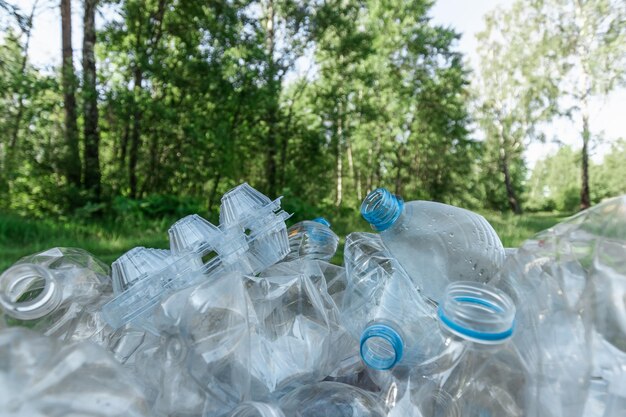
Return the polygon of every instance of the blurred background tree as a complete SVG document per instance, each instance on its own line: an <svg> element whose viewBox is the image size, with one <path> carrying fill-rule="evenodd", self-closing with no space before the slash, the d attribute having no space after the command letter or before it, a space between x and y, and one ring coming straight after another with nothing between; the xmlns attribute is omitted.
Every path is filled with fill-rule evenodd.
<svg viewBox="0 0 626 417"><path fill-rule="evenodd" d="M589 160L591 139L603 136L590 120L589 101L603 96L623 84L626 55L626 6L621 0L518 0L487 15L477 40L478 62L474 71L459 49L460 33L452 27L435 24L431 17L434 0L327 0L237 0L226 2L167 0L0 0L0 207L5 215L132 224L129 219L173 218L195 211L216 219L220 195L244 180L271 196L284 195L287 210L297 213L293 220L325 214L346 229L358 223L357 206L369 190L382 185L409 199L430 199L484 211L556 210L568 213L626 190L625 142L615 142L602 163ZM30 60L36 17L51 10L58 14L58 32L48 35L64 40L55 65L36 65ZM565 147L529 167L524 151L551 138L545 128L556 122L579 126L583 150Z"/></svg>

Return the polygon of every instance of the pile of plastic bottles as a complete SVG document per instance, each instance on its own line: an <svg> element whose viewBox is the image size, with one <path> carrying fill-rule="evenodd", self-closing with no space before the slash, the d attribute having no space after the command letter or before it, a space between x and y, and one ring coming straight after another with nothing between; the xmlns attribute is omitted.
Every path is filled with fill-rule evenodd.
<svg viewBox="0 0 626 417"><path fill-rule="evenodd" d="M135 247L116 260L110 268L82 249L56 248L21 259L0 276L0 416L29 416L381 417L626 416L626 196L609 200L535 236L517 249L505 249L493 228L482 216L465 209L428 201L406 202L384 189L373 190L362 203L361 213L377 233L351 233L345 239L343 267L331 264L340 240L323 218L285 226L289 215L280 209L280 198L273 201L244 183L222 196L219 227L194 214L178 220L169 230L170 250Z"/></svg>

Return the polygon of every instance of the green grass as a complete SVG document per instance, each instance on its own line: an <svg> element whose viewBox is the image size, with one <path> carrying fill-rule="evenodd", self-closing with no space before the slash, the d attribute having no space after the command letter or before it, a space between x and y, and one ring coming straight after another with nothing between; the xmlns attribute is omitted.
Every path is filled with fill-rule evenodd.
<svg viewBox="0 0 626 417"><path fill-rule="evenodd" d="M136 246L143 246L159 248L168 248L167 229L173 221L169 220L100 222L92 222L31 219L3 213L0 216L0 270L4 270L20 258L53 247L78 247L87 250L106 263L109 264L126 251Z"/></svg>
<svg viewBox="0 0 626 417"><path fill-rule="evenodd" d="M109 264L126 251L136 246L168 248L167 229L176 219L109 221L90 222L75 220L66 221L60 220L38 220L0 213L0 270L4 270L20 258L55 246L70 247L79 247L87 250L106 263ZM483 212L500 236L505 247L515 247L520 245L524 240L564 219L566 215L555 213L535 213L518 216L493 212ZM328 218L331 222L335 231L341 238L340 247L337 254L332 261L341 264L345 235L353 231L371 231L369 227L360 217L357 211L343 211L340 218L335 218L329 213Z"/></svg>

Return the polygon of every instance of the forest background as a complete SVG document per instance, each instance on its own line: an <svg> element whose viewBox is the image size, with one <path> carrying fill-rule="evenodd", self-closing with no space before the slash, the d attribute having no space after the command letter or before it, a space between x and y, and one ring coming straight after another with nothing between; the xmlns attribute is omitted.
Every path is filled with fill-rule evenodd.
<svg viewBox="0 0 626 417"><path fill-rule="evenodd" d="M383 185L408 200L427 199L462 206L485 214L509 247L577 211L610 197L626 193L626 139L603 135L603 126L594 124L594 105L626 86L626 3L622 0L513 0L486 14L476 41L476 62L472 63L459 51L460 31L432 20L432 0L241 0L219 1L163 0L0 0L0 267L6 267L21 256L53 246L82 246L109 262L135 245L167 247L167 227L179 217L196 212L216 222L222 193L245 181L272 197L283 195L283 207L293 215L291 222L324 215L339 235L368 228L357 211L366 192ZM37 15L57 11L59 30L48 35L62 40L57 64L42 65L32 62L31 50ZM527 148L550 145L558 148L530 165L524 155ZM574 137L560 137L551 126L568 125ZM600 159L593 154L600 143L606 150ZM76 43L77 24L82 35Z"/></svg>

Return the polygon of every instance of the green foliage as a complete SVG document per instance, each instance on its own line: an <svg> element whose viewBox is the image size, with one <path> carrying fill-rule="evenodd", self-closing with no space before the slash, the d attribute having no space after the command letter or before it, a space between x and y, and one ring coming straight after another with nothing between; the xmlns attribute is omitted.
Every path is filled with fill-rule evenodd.
<svg viewBox="0 0 626 417"><path fill-rule="evenodd" d="M562 212L574 212L579 207L580 189L580 154L569 146L563 146L557 153L537 162L532 172L528 186L528 210L539 211L556 210ZM590 167L590 178L592 193L592 202L597 203L606 198L618 196L626 193L626 141L620 140L613 144L611 150L599 164L592 163Z"/></svg>
<svg viewBox="0 0 626 417"><path fill-rule="evenodd" d="M626 194L626 140L622 139L612 144L611 150L604 158L602 163L596 166L592 166L591 182L592 200L597 202L605 198Z"/></svg>
<svg viewBox="0 0 626 417"><path fill-rule="evenodd" d="M15 6L0 9L22 17L8 27L0 42L0 130L0 209L30 218L72 220L70 232L53 225L41 233L59 234L62 242L76 242L94 233L117 241L123 232L135 233L135 228L119 229L117 223L142 226L198 212L217 222L220 195L244 180L272 197L282 195L294 221L322 215L335 220L339 231L369 230L358 214L358 205L367 192L382 185L408 199L430 199L476 209L508 210L512 195L521 201L528 197L529 208L571 210L576 191L574 173L577 161L565 158L532 175L529 193L523 193L527 171L521 156L528 141L542 138L535 125L553 116L563 92L559 77L547 76L570 68L568 59L562 68L553 67L556 50L566 44L578 48L580 38L561 39L552 32L538 40L533 35L544 21L543 7L565 7L561 1L516 2L511 10L492 13L481 39L481 69L470 75L456 46L460 35L451 28L436 26L428 17L432 0L330 0L326 1L252 0L213 2L163 0L118 0L106 3L111 9L97 34L96 51L102 193L98 199L85 183L69 184L66 178L64 115L60 68L36 68L26 59L30 27ZM592 167L593 198L597 200L622 190L624 145L620 143L602 167ZM620 41L624 31L611 25L609 32ZM470 129L474 122L484 132L484 141ZM544 187L555 187L559 194L544 196ZM78 85L79 108L87 90ZM568 174L561 178L546 174L557 169ZM470 78L477 78L476 88L470 89ZM468 102L476 104L471 119ZM86 225L94 220L94 231ZM85 243L100 250L95 242Z"/></svg>

